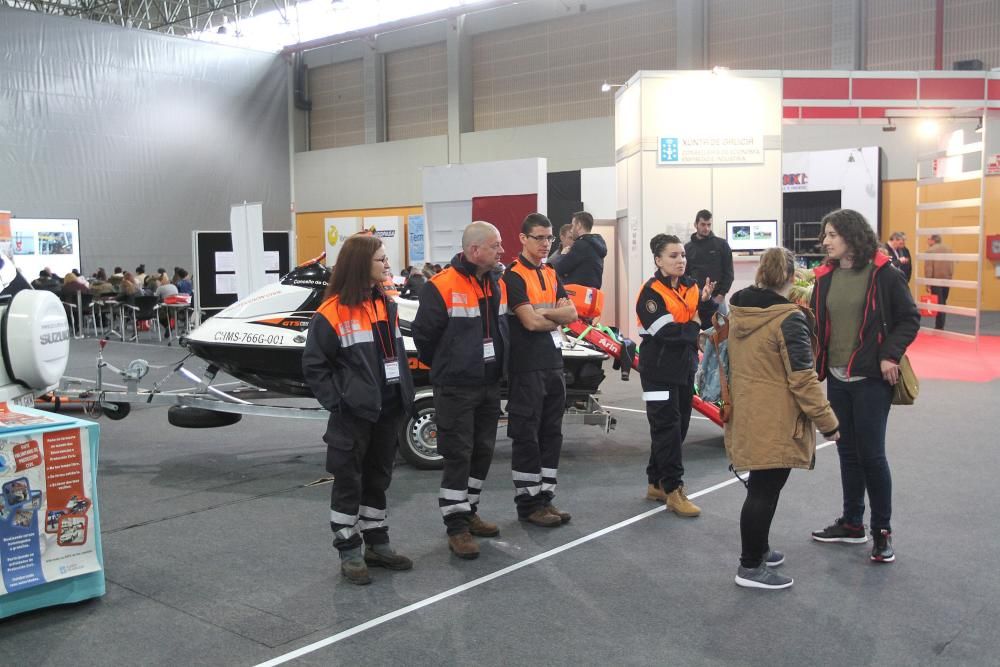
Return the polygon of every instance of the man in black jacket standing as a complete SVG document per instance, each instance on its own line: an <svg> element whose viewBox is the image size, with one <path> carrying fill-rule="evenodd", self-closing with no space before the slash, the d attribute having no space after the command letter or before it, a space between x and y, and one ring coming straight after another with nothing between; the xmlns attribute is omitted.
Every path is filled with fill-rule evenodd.
<svg viewBox="0 0 1000 667"><path fill-rule="evenodd" d="M892 265L901 271L909 282L912 275L912 266L910 252L905 246L906 236L903 232L897 232L891 234L889 240L888 247L890 251L890 258Z"/></svg>
<svg viewBox="0 0 1000 667"><path fill-rule="evenodd" d="M725 298L733 282L734 275L732 251L728 243L722 238L715 236L712 231L713 217L709 210L701 210L696 214L695 232L685 247L687 266L686 274L694 279L699 286L704 286L709 279L717 283L711 300L702 303L698 308L703 330L710 327L712 314L718 310L724 314L729 311L725 306Z"/></svg>
<svg viewBox="0 0 1000 667"><path fill-rule="evenodd" d="M602 284L604 259L607 254L607 247L603 238L598 234L592 233L594 220L592 215L585 211L574 213L571 225L576 238L567 254L561 256L557 263L551 262L565 285L578 285L600 289Z"/></svg>

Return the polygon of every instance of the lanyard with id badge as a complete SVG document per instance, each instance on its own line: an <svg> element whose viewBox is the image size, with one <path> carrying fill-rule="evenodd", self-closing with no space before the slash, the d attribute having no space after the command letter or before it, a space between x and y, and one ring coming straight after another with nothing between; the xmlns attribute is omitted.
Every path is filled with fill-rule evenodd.
<svg viewBox="0 0 1000 667"><path fill-rule="evenodd" d="M469 280L472 285L479 286L482 292L482 298L486 300L485 316L484 323L483 354L484 363L492 363L496 361L494 342L491 336L489 313L490 315L490 306L489 299L492 295L492 289L487 279L486 285L488 290L470 277ZM473 290L474 295L477 297L477 307L479 302L479 295Z"/></svg>
<svg viewBox="0 0 1000 667"><path fill-rule="evenodd" d="M381 329L378 325L379 321L377 306L373 300L373 306L375 313L373 317L366 304L365 311L369 318L373 332L378 339L381 348L383 353L384 373L385 381L387 385L400 384L400 370L399 361L394 352L394 343L392 333L392 327L388 320L388 307L383 300L383 306L386 316L387 329L389 333L388 340L388 345L383 338Z"/></svg>

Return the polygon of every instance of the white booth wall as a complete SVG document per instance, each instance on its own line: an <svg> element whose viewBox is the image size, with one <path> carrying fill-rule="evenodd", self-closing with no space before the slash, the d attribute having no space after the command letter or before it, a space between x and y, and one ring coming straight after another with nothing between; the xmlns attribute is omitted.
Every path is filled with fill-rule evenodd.
<svg viewBox="0 0 1000 667"><path fill-rule="evenodd" d="M615 134L620 255L626 278L618 283L618 322L630 337L636 338L633 302L643 282L655 271L648 243L658 233L675 234L685 242L693 231L694 214L702 208L713 212L717 234L724 235L726 219L776 219L781 229L782 194L781 187L782 78L779 72L747 72L716 75L709 72L638 72L616 95ZM755 135L763 138L763 162L753 164L658 165L658 136L718 136ZM750 282L756 259L748 263L738 261L736 289Z"/></svg>

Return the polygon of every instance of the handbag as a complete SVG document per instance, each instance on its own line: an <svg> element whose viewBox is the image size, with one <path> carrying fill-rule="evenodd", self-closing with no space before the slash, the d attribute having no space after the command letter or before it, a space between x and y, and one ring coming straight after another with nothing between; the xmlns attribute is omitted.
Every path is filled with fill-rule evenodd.
<svg viewBox="0 0 1000 667"><path fill-rule="evenodd" d="M899 365L899 377L897 382L893 388L893 395L892 404L897 405L913 405L919 393L919 381L905 353L900 360Z"/></svg>
<svg viewBox="0 0 1000 667"><path fill-rule="evenodd" d="M710 337L715 347L720 353L719 374L720 394L721 398L719 412L722 423L728 423L732 416L732 402L728 378L728 364L723 362L721 352L721 344L728 340L729 326L729 319L717 312L712 315L712 321L714 332Z"/></svg>
<svg viewBox="0 0 1000 667"><path fill-rule="evenodd" d="M939 299L937 294L924 294L919 297L919 301L922 303L933 304L939 304ZM922 308L918 311L922 317L934 317L937 313L936 311Z"/></svg>

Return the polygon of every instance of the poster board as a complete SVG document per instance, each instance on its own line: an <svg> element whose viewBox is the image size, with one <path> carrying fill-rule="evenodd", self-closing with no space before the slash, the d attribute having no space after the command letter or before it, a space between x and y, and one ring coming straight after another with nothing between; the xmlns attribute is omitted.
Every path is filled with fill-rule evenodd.
<svg viewBox="0 0 1000 667"><path fill-rule="evenodd" d="M404 260L403 220L401 216L364 216L363 221L363 228L369 231L382 240L386 255L389 259L393 274L398 274L405 267Z"/></svg>
<svg viewBox="0 0 1000 667"><path fill-rule="evenodd" d="M237 302L237 267L233 253L232 233L221 231L194 231L193 235L193 252L195 261L194 284L196 309L219 310ZM263 249L261 264L265 277L265 284L277 282L291 270L290 232L265 231L263 235Z"/></svg>
<svg viewBox="0 0 1000 667"><path fill-rule="evenodd" d="M360 231L362 220L358 217L324 218L324 238L326 257L326 265L332 267L335 263L343 244L349 236Z"/></svg>

